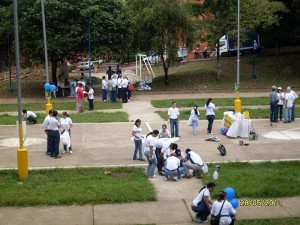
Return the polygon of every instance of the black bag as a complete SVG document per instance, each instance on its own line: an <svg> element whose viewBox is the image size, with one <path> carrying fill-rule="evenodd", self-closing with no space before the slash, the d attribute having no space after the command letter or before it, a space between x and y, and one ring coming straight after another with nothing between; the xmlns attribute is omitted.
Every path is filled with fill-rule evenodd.
<svg viewBox="0 0 300 225"><path fill-rule="evenodd" d="M212 215L211 218L210 224L213 225L219 225L221 216L221 212L224 204L225 203L225 199L224 201L221 208L219 212L216 216Z"/></svg>
<svg viewBox="0 0 300 225"><path fill-rule="evenodd" d="M222 144L220 144L217 149L218 149L221 155L221 156L225 156L226 154L226 149L224 145Z"/></svg>

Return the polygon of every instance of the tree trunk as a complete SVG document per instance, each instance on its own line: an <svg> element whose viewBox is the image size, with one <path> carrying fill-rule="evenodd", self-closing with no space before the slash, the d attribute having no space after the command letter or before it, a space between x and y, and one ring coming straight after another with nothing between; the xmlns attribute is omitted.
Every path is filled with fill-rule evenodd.
<svg viewBox="0 0 300 225"><path fill-rule="evenodd" d="M276 56L278 57L280 53L280 49L279 42L277 39L275 43L276 49Z"/></svg>
<svg viewBox="0 0 300 225"><path fill-rule="evenodd" d="M57 73L56 75L57 69L57 63L58 61L56 57L54 55L52 58L51 56L52 71L52 81L54 85L57 85Z"/></svg>
<svg viewBox="0 0 300 225"><path fill-rule="evenodd" d="M219 42L217 45L217 80L220 80L221 78L221 66L220 62L219 49Z"/></svg>
<svg viewBox="0 0 300 225"><path fill-rule="evenodd" d="M165 85L169 85L168 74L169 63L165 61L163 57L162 58L163 65L165 76Z"/></svg>

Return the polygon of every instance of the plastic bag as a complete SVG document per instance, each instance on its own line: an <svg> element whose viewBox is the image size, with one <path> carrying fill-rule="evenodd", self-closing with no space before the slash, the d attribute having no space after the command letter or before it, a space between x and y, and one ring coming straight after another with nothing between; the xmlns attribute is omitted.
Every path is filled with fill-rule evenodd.
<svg viewBox="0 0 300 225"><path fill-rule="evenodd" d="M192 126L192 116L190 116L188 122L187 121L187 126Z"/></svg>
<svg viewBox="0 0 300 225"><path fill-rule="evenodd" d="M60 137L60 141L65 145L67 145L68 149L71 145L71 142L69 133L68 131L64 131L61 135Z"/></svg>

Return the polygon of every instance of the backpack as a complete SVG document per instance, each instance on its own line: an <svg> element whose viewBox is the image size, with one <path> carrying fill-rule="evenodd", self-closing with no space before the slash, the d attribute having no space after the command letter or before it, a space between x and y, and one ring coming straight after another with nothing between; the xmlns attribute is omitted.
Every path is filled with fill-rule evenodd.
<svg viewBox="0 0 300 225"><path fill-rule="evenodd" d="M224 201L221 208L219 212L216 216L212 215L211 218L210 225L219 225L221 216L221 212L225 202L225 199Z"/></svg>
<svg viewBox="0 0 300 225"><path fill-rule="evenodd" d="M134 85L133 84L129 84L128 87L129 92L130 91L134 91Z"/></svg>
<svg viewBox="0 0 300 225"><path fill-rule="evenodd" d="M220 144L217 148L221 155L221 156L225 156L226 154L226 149L224 145L222 144Z"/></svg>

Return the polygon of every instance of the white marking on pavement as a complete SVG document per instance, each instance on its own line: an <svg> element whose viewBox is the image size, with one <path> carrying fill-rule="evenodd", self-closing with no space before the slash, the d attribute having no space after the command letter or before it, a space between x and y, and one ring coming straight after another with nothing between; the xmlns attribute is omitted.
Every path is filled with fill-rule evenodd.
<svg viewBox="0 0 300 225"><path fill-rule="evenodd" d="M149 123L147 122L146 121L146 125L149 131L152 132L153 131Z"/></svg>
<svg viewBox="0 0 300 225"><path fill-rule="evenodd" d="M300 132L295 132L294 130L300 129L298 128L295 129L283 131L274 131L261 135L264 137L272 139L283 140L296 140L300 139Z"/></svg>
<svg viewBox="0 0 300 225"><path fill-rule="evenodd" d="M1 140L0 141L0 146L11 147L19 147L19 138L9 138ZM26 138L25 143L24 141L24 146L27 146L41 144L46 143L46 140L42 138Z"/></svg>

